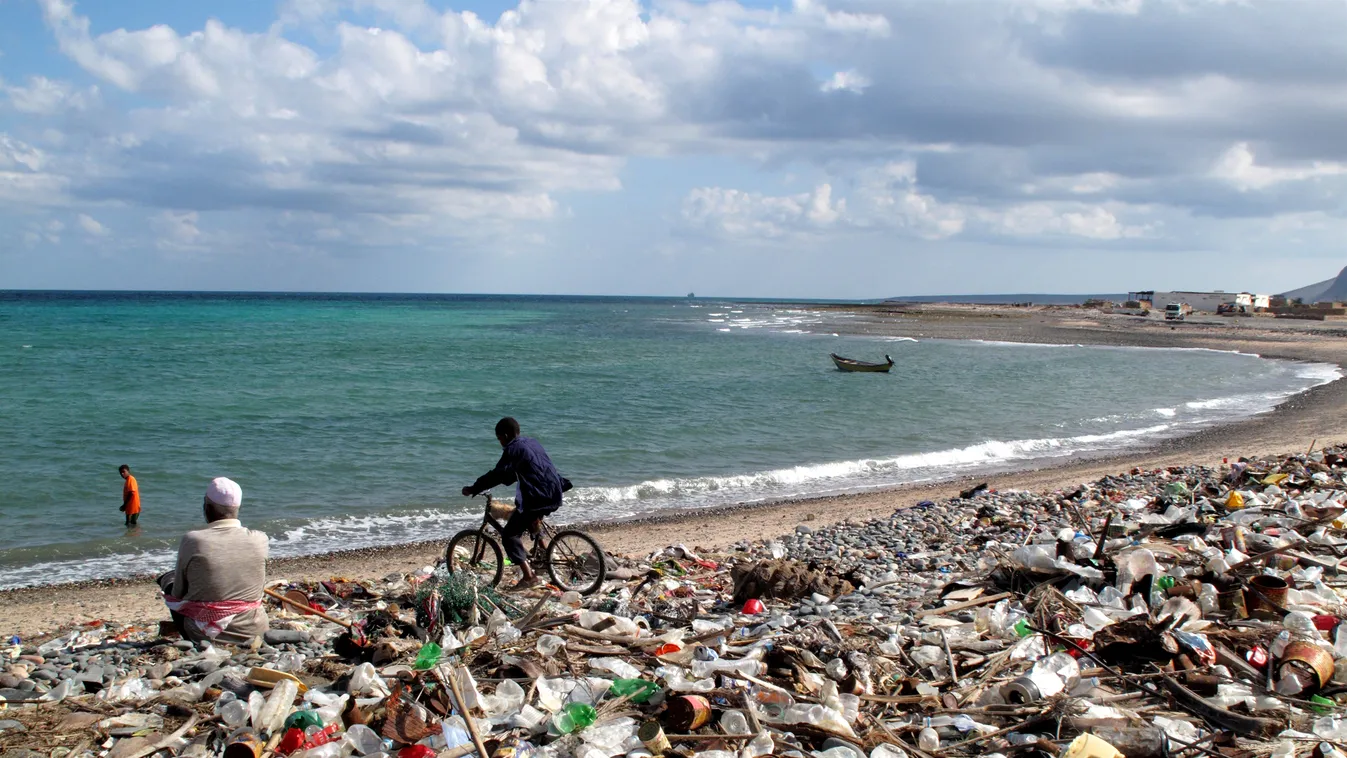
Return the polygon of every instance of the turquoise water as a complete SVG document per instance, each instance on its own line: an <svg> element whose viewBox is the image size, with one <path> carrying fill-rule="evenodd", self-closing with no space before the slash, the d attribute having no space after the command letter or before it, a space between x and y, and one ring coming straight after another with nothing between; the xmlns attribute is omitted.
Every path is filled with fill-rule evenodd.
<svg viewBox="0 0 1347 758"><path fill-rule="evenodd" d="M457 490L493 464L500 451L491 431L500 415L516 415L527 434L540 439L575 486L560 516L574 520L872 488L1080 452L1121 448L1270 408L1289 394L1336 377L1336 369L1213 352L1010 345L834 336L841 315L816 314L799 306L681 300L426 296L286 296L0 293L0 457L7 471L0 481L0 586L133 574L168 566L179 535L198 524L205 482L228 475L244 487L244 520L272 535L272 554L290 555L445 537L480 511ZM130 464L142 487L141 529L127 534L120 513L119 463ZM898 363L890 375L843 374L833 369L828 352L876 360L888 352Z"/></svg>

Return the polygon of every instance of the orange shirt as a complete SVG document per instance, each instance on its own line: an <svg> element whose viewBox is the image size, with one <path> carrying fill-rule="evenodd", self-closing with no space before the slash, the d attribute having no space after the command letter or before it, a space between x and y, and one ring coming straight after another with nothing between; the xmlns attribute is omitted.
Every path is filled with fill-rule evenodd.
<svg viewBox="0 0 1347 758"><path fill-rule="evenodd" d="M140 496L137 482L134 476L128 474L124 483L124 496L129 495L130 497L126 504L126 515L135 514L139 513L141 509Z"/></svg>

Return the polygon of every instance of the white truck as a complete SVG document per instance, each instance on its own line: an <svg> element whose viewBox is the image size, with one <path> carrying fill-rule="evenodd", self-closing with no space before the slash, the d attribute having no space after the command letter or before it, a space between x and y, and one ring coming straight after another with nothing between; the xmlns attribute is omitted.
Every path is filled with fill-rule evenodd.
<svg viewBox="0 0 1347 758"><path fill-rule="evenodd" d="M1166 321L1183 321L1188 313L1191 313L1191 308L1188 304L1174 303L1170 303L1165 307L1164 316Z"/></svg>

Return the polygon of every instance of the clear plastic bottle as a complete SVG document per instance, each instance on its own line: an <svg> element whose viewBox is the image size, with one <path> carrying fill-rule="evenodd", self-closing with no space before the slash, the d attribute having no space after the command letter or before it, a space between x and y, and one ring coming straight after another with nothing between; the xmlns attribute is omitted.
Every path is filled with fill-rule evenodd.
<svg viewBox="0 0 1347 758"><path fill-rule="evenodd" d="M1283 626L1294 635L1307 635L1317 637L1318 631L1311 615L1300 611L1292 611L1283 618Z"/></svg>
<svg viewBox="0 0 1347 758"><path fill-rule="evenodd" d="M1273 659L1280 659L1286 647L1292 641L1291 632L1282 630L1272 642L1269 647L1269 653Z"/></svg>
<svg viewBox="0 0 1347 758"><path fill-rule="evenodd" d="M378 753L383 750L383 740L374 730L364 724L353 724L347 731L343 738L344 745L349 747L358 755L366 756Z"/></svg>
<svg viewBox="0 0 1347 758"><path fill-rule="evenodd" d="M922 750L928 752L935 751L940 748L940 738L935 729L928 726L921 730L918 737L918 747Z"/></svg>
<svg viewBox="0 0 1347 758"><path fill-rule="evenodd" d="M1214 614L1218 608L1217 590L1214 585L1207 583L1203 583L1199 592L1198 599L1198 604L1204 615Z"/></svg>
<svg viewBox="0 0 1347 758"><path fill-rule="evenodd" d="M766 665L760 661L750 660L729 661L725 660L717 660L713 661L692 661L692 671L695 677L700 678L706 677L716 673L733 674L744 676L759 676L765 671Z"/></svg>
<svg viewBox="0 0 1347 758"><path fill-rule="evenodd" d="M725 734L732 735L747 735L752 733L750 729L746 716L741 711L735 710L726 710L721 714L719 722L720 728Z"/></svg>
<svg viewBox="0 0 1347 758"><path fill-rule="evenodd" d="M536 648L539 654L545 657L549 658L557 654L566 644L566 640L558 636L549 634L545 634L540 637L536 644Z"/></svg>

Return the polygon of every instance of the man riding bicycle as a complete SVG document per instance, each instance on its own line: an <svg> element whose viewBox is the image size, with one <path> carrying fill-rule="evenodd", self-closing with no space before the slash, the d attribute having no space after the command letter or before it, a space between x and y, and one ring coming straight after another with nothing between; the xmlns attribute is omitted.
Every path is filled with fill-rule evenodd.
<svg viewBox="0 0 1347 758"><path fill-rule="evenodd" d="M542 519L562 505L562 493L571 488L571 483L560 476L547 453L538 441L521 435L519 423L513 417L504 417L496 424L495 434L504 451L495 467L461 490L464 496L474 496L499 485L516 484L516 509L504 526L502 536L506 554L521 570L521 578L512 588L521 589L535 586L540 582L523 547L522 536L526 531L536 535Z"/></svg>

